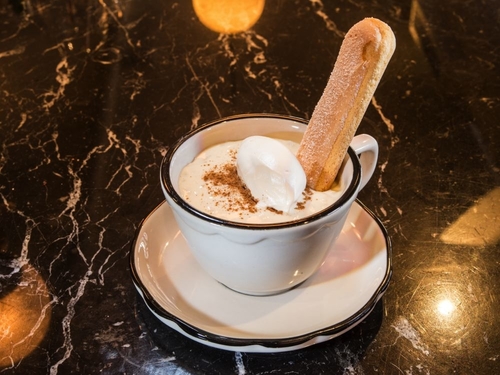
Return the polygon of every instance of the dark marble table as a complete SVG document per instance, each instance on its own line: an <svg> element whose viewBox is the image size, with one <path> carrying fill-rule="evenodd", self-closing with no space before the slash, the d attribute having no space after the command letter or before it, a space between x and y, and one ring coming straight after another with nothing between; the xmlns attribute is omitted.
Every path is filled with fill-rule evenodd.
<svg viewBox="0 0 500 375"><path fill-rule="evenodd" d="M229 35L210 30L200 22L190 1L108 0L72 1L0 0L0 374L494 374L500 371L500 243L500 141L500 12L496 1L295 0L291 1L268 0L258 22L247 31ZM398 41L397 50L358 131L373 135L380 143L380 160L374 177L358 198L382 220L393 240L393 276L389 289L370 316L346 334L322 344L289 353L254 354L223 351L195 343L157 321L133 287L128 257L138 224L163 198L159 182L159 166L166 149L187 131L209 121L234 114L256 112L279 113L309 118L328 78L345 32L356 22L369 15L391 24Z"/></svg>

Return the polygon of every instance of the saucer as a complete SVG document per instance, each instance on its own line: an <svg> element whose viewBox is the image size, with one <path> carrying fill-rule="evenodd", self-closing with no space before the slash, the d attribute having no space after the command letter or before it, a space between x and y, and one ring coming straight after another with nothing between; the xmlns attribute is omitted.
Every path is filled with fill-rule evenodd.
<svg viewBox="0 0 500 375"><path fill-rule="evenodd" d="M137 231L130 256L131 269L134 284L150 310L162 323L195 341L213 347L232 351L265 353L295 350L329 340L346 332L362 321L373 309L388 287L392 272L391 263L391 244L389 236L379 219L360 202L356 201L352 206L341 234L320 269L306 281L292 290L274 296L249 296L232 291L216 281L201 268L191 254L177 225L169 205L165 201L156 207L143 221Z"/></svg>

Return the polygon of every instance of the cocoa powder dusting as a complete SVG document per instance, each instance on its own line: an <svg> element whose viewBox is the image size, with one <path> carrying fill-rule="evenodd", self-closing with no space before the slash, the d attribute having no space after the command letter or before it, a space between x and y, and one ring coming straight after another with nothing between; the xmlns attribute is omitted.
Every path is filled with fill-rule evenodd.
<svg viewBox="0 0 500 375"><path fill-rule="evenodd" d="M231 158L230 162L223 165L206 165L212 167L201 177L206 184L208 192L215 197L221 197L225 198L226 202L214 202L215 206L224 205L223 209L232 212L239 212L239 216L242 218L245 211L251 213L257 213L257 208L258 200L254 198L249 190L238 175L236 165L237 151L231 150L229 154ZM313 192L308 186L302 193L303 199L296 203L296 210L304 210L307 202L311 200ZM266 210L270 211L278 215L282 215L285 213L272 207L266 207Z"/></svg>
<svg viewBox="0 0 500 375"><path fill-rule="evenodd" d="M268 207L270 206L266 207L267 210L272 212L278 215L283 215L283 211L282 210L278 210L272 207Z"/></svg>
<svg viewBox="0 0 500 375"><path fill-rule="evenodd" d="M306 202L311 200L312 198L313 192L311 188L307 187L306 187L304 191L302 192L303 200L298 202L297 203L295 208L298 210L302 210L305 209L306 205Z"/></svg>
<svg viewBox="0 0 500 375"><path fill-rule="evenodd" d="M237 172L236 161L236 152L231 152L231 162L220 166L216 165L214 166L204 174L202 178L206 182L209 193L215 196L224 197L227 201L225 209L232 212L245 211L252 213L258 212L256 206L258 202L252 195L249 189L248 189L240 178Z"/></svg>

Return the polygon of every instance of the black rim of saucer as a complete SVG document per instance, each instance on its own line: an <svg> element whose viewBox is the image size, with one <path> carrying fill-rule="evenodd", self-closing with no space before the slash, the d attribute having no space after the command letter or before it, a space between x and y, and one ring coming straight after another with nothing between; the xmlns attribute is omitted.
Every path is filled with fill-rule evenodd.
<svg viewBox="0 0 500 375"><path fill-rule="evenodd" d="M291 350L301 349L300 345L304 345L318 337L325 337L329 339L339 336L353 328L370 314L389 286L392 275L392 242L385 227L378 217L360 201L356 198L356 203L376 222L385 240L387 253L386 259L387 263L384 277L377 289L369 300L355 313L345 320L319 330L292 337L274 339L258 338L253 339L227 337L205 331L194 326L177 317L166 310L156 301L142 282L135 265L135 251L139 236L146 221L164 204L168 204L165 200L161 203L144 219L140 223L136 231L129 256L131 274L135 285L149 309L161 318L172 322L189 337L210 346L218 346L223 349L245 351L245 347L255 346L270 350L293 348Z"/></svg>
<svg viewBox="0 0 500 375"><path fill-rule="evenodd" d="M187 139L200 132L209 128L225 122L255 118L266 118L273 119L288 120L307 125L307 121L298 117L270 114L246 114L227 117L207 123L195 129L179 139L173 147L169 148L167 152L162 160L160 168L160 179L163 189L176 204L189 213L213 224L227 227L242 228L250 230L277 229L298 226L308 222L317 220L334 212L347 202L352 199L358 188L361 182L361 164L354 150L350 146L347 151L353 166L353 178L343 194L334 204L315 214L298 220L291 221L273 224L249 224L221 219L205 213L195 208L184 201L177 192L174 187L170 178L169 170L172 158L177 150Z"/></svg>

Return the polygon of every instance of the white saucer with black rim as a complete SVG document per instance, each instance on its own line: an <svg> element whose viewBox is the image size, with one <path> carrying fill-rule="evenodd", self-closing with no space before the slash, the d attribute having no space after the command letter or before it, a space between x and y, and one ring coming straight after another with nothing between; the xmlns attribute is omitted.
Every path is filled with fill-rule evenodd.
<svg viewBox="0 0 500 375"><path fill-rule="evenodd" d="M232 351L268 353L295 350L329 340L346 332L363 320L373 309L387 288L392 274L390 238L382 224L361 202L356 201L351 209L341 234L321 267L313 276L297 287L284 293L271 296L251 296L238 293L227 288L210 277L197 263L191 254L178 228L170 208L166 202L162 203L144 219L137 231L130 257L131 268L134 284L148 307L161 322L191 339L209 346Z"/></svg>

